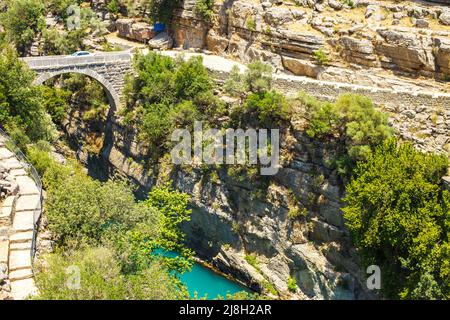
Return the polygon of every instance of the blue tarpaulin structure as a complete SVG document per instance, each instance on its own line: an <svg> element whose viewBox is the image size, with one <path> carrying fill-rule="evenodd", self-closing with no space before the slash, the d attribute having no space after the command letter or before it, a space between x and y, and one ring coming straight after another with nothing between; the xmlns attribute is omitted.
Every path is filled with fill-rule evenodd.
<svg viewBox="0 0 450 320"><path fill-rule="evenodd" d="M165 31L165 24L163 23L161 23L157 22L159 23L154 23L154 24L153 28L155 32L161 32Z"/></svg>

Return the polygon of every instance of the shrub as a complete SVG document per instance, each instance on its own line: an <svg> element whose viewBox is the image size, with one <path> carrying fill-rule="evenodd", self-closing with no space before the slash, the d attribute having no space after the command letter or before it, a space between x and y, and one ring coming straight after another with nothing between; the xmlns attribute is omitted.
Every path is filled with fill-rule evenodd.
<svg viewBox="0 0 450 320"><path fill-rule="evenodd" d="M84 40L93 35L96 36L100 36L107 33L106 24L98 18L94 11L86 7L80 7L80 19L77 28L62 30L56 27L44 29L42 33L43 47L43 53L47 55L53 55L57 54L62 55L69 54L77 50L85 49ZM50 10L55 12L63 20L66 27L69 25L69 21L65 21L68 17L68 13L67 9L72 5L77 5L77 1L67 0L63 0L62 2L54 3L50 6ZM74 23L74 21L70 21L70 23Z"/></svg>
<svg viewBox="0 0 450 320"><path fill-rule="evenodd" d="M234 65L231 70L229 75L226 81L225 80L224 88L225 92L232 96L236 97L237 96L241 96L245 94L244 76L245 75L241 74L239 67L236 65Z"/></svg>
<svg viewBox="0 0 450 320"><path fill-rule="evenodd" d="M251 63L246 67L248 68L245 74L244 79L246 85L246 89L254 93L262 93L271 90L272 84L272 67L269 65L258 61Z"/></svg>
<svg viewBox="0 0 450 320"><path fill-rule="evenodd" d="M155 213L150 209L136 204L132 193L129 187L123 183L111 182L102 183L89 177L78 167L73 165L65 166L54 163L45 170L43 181L49 197L46 202L46 211L49 223L49 228L55 235L59 244L63 246L80 245L84 243L95 245L101 244L104 238L120 230L130 230L137 222L151 220Z"/></svg>
<svg viewBox="0 0 450 320"><path fill-rule="evenodd" d="M297 284L295 278L291 277L289 277L287 282L288 290L292 292L296 292L297 290Z"/></svg>
<svg viewBox="0 0 450 320"><path fill-rule="evenodd" d="M120 4L118 0L110 0L107 5L107 8L110 13L114 14L118 14L120 10Z"/></svg>
<svg viewBox="0 0 450 320"><path fill-rule="evenodd" d="M25 54L30 47L36 35L45 28L44 12L45 8L42 1L28 0L15 0L13 1L8 1L7 10L0 15L0 19L5 30L8 39L14 43L17 49L21 54Z"/></svg>
<svg viewBox="0 0 450 320"><path fill-rule="evenodd" d="M449 231L450 193L442 189L440 179L447 172L448 161L445 156L426 154L415 150L412 145L407 144L397 147L395 140L389 140L376 149L368 158L366 162L359 162L355 170L355 177L347 186L344 213L346 224L352 234L353 240L360 252L366 266L374 264L380 266L383 292L388 298L425 299L449 299L450 290L449 246L448 239Z"/></svg>
<svg viewBox="0 0 450 320"><path fill-rule="evenodd" d="M262 288L267 292L275 296L278 295L278 292L273 285L269 281L265 280L263 280L261 284Z"/></svg>
<svg viewBox="0 0 450 320"><path fill-rule="evenodd" d="M69 43L69 40L66 33L63 32L54 27L50 28L44 30L42 34L43 45L42 48L44 55L52 55L67 54L74 51L78 47L72 42Z"/></svg>
<svg viewBox="0 0 450 320"><path fill-rule="evenodd" d="M330 60L326 52L321 49L319 49L313 52L313 56L314 56L319 65L324 65L328 64Z"/></svg>
<svg viewBox="0 0 450 320"><path fill-rule="evenodd" d="M144 202L147 206L158 209L161 214L161 221L160 234L154 245L167 251L173 251L178 252L181 256L174 258L164 258L163 260L170 270L176 270L181 273L189 270L192 266L192 258L193 254L191 250L184 247L184 243L185 235L181 229L182 224L190 220L191 210L187 208L191 197L187 194L176 191L171 188L169 183L154 188L150 191L148 199Z"/></svg>
<svg viewBox="0 0 450 320"><path fill-rule="evenodd" d="M77 5L79 1L75 0L47 0L46 3L48 10L53 14L65 20L67 19L68 12L67 9L72 5Z"/></svg>
<svg viewBox="0 0 450 320"><path fill-rule="evenodd" d="M288 215L287 215L289 219L293 220L297 219L301 217L306 217L308 214L308 210L305 208L300 208L297 206L293 206L289 208Z"/></svg>
<svg viewBox="0 0 450 320"><path fill-rule="evenodd" d="M140 126L141 131L140 138L151 144L149 145L163 146L173 127L168 118L168 114L170 107L164 104L155 104L153 105L146 106L142 119L142 122Z"/></svg>
<svg viewBox="0 0 450 320"><path fill-rule="evenodd" d="M39 289L39 294L37 299L52 299L56 300L61 299L96 299L100 300L105 299L112 300L123 299L125 295L125 288L122 277L120 273L120 264L115 258L113 252L104 248L97 248L99 249L85 250L71 254L67 257L57 254L53 254L46 257L45 264L41 264L37 267L36 282ZM79 270L79 278L75 272Z"/></svg>
<svg viewBox="0 0 450 320"><path fill-rule="evenodd" d="M42 87L43 97L43 104L45 109L50 115L53 121L54 122L60 124L64 119L69 108L68 100L72 93L64 89L56 88L52 88L44 86Z"/></svg>
<svg viewBox="0 0 450 320"><path fill-rule="evenodd" d="M127 107L132 108L139 102L141 104L148 104L161 103L163 98L172 102L173 98L174 86L173 76L176 66L174 60L169 57L163 56L152 52L146 55L137 55L134 62L134 68L137 73L136 77L127 77L127 81L125 91L127 97L130 97L127 103Z"/></svg>
<svg viewBox="0 0 450 320"><path fill-rule="evenodd" d="M251 31L256 31L256 22L254 17L248 17L246 21L246 28Z"/></svg>
<svg viewBox="0 0 450 320"><path fill-rule="evenodd" d="M167 300L186 298L185 292L180 291L177 284L164 268L155 263L146 269L136 274L126 275L121 273L120 261L116 257L112 250L102 247L88 248L63 254L56 253L45 256L45 263L39 263L36 268L36 283L40 293L33 299L54 300L119 300L132 299Z"/></svg>
<svg viewBox="0 0 450 320"><path fill-rule="evenodd" d="M262 93L254 93L249 95L244 103L244 107L248 112L256 114L257 117L261 123L267 126L278 124L278 125L284 121L289 120L291 112L290 107L287 102L283 95L274 91L269 91Z"/></svg>
<svg viewBox="0 0 450 320"><path fill-rule="evenodd" d="M60 115L63 118L67 112L62 110L63 106L63 100L66 99L68 104L67 108L79 114L85 121L96 120L106 120L109 107L109 102L106 94L101 84L97 81L85 75L74 73L66 74L59 77L50 79L46 83L46 85L60 87L60 89L44 89L44 92L48 91L50 96L54 96L55 103L58 103L59 107ZM49 113L55 116L52 106L50 106ZM53 119L57 121L58 117ZM43 104L47 106L47 102Z"/></svg>
<svg viewBox="0 0 450 320"><path fill-rule="evenodd" d="M192 58L185 62L181 57L175 60L152 52L144 56L138 56L135 61L136 77L128 77L125 92L129 99L127 103L127 110L124 115L127 122L136 121L142 139L150 144L161 148L165 147L172 130L178 127L190 126L194 121L210 117L217 112L222 112L222 105L214 95L212 91L213 86L208 73L203 64L201 58Z"/></svg>
<svg viewBox="0 0 450 320"><path fill-rule="evenodd" d="M145 201L146 205L158 209L161 213L163 217L162 220L161 245L168 250L176 250L180 244L182 244L184 239L184 235L180 228L182 223L190 220L191 210L187 209L190 198L189 194L182 193L175 191L167 183L163 185L152 189L149 194L148 200Z"/></svg>
<svg viewBox="0 0 450 320"><path fill-rule="evenodd" d="M0 125L10 133L19 138L25 134L31 141L37 141L41 139L50 140L54 138L55 130L48 115L46 114L42 104L42 98L40 89L32 85L34 79L34 75L23 62L19 60L14 49L8 46L0 48ZM19 140L23 145L23 141Z"/></svg>
<svg viewBox="0 0 450 320"><path fill-rule="evenodd" d="M41 177L44 173L45 173L47 169L54 165L55 161L49 154L47 150L42 150L35 146L33 146L27 149L27 157L31 164L35 167Z"/></svg>
<svg viewBox="0 0 450 320"><path fill-rule="evenodd" d="M195 120L200 119L201 116L198 110L192 101L186 100L176 105L170 110L168 115L170 123L171 123L176 127L181 127L192 126Z"/></svg>
<svg viewBox="0 0 450 320"><path fill-rule="evenodd" d="M258 263L256 255L252 254L247 254L246 256L245 254L245 259L247 262L248 263L257 270L259 271L260 270L259 263Z"/></svg>
<svg viewBox="0 0 450 320"><path fill-rule="evenodd" d="M212 89L211 81L207 70L203 65L203 59L200 57L192 57L188 61L180 63L174 75L174 87L177 101L195 99L197 95Z"/></svg>
<svg viewBox="0 0 450 320"><path fill-rule="evenodd" d="M196 0L195 8L194 9L197 14L201 16L204 20L208 22L211 21L212 16L213 12L212 8L214 4L214 0Z"/></svg>
<svg viewBox="0 0 450 320"><path fill-rule="evenodd" d="M334 164L343 176L349 176L356 161L365 160L371 155L373 149L387 139L392 136L393 132L392 128L388 125L387 116L375 109L372 101L368 98L363 96L350 94L344 94L339 97L335 103L323 102L305 95L300 95L300 100L306 107L309 118L309 122L306 132L310 137L325 140L333 139L337 145L337 152Z"/></svg>

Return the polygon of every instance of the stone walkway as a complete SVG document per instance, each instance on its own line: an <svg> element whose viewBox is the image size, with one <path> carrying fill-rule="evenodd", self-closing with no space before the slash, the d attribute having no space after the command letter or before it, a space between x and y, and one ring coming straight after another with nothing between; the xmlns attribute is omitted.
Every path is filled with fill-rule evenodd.
<svg viewBox="0 0 450 320"><path fill-rule="evenodd" d="M31 253L33 235L34 217L34 212L40 205L40 192L33 179L28 176L26 169L26 164L21 163L14 154L7 149L2 136L0 136L0 164L13 179L18 186L18 193L10 195L0 205L0 264L6 265L9 286L3 286L3 291L9 291L6 297L10 299L19 300L24 299L28 296L36 293L36 289L33 276Z"/></svg>

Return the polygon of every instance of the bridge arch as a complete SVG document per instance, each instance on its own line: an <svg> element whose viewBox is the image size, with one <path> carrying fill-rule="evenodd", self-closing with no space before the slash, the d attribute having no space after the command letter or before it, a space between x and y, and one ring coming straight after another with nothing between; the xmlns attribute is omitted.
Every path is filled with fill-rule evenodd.
<svg viewBox="0 0 450 320"><path fill-rule="evenodd" d="M76 69L63 69L45 72L38 74L34 81L34 85L42 85L46 81L52 78L62 74L73 73L77 73L85 75L91 78L97 80L101 84L105 91L110 104L111 109L115 111L118 110L120 103L120 97L117 91L110 82L101 75L92 69L84 68L82 69L78 68Z"/></svg>
<svg viewBox="0 0 450 320"><path fill-rule="evenodd" d="M32 70L36 72L36 77L34 83L38 85L55 76L66 73L78 73L86 75L93 79L97 80L103 87L108 97L111 106L110 110L118 110L120 106L121 96L125 81L125 75L132 70L132 62L133 54L129 51L123 51L121 52L112 52L96 53L85 56L46 56L21 58L29 67Z"/></svg>

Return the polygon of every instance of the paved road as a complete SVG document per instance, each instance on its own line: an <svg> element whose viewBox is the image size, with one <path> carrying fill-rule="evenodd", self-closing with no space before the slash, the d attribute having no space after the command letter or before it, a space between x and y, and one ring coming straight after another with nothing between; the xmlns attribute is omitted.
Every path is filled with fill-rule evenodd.
<svg viewBox="0 0 450 320"><path fill-rule="evenodd" d="M230 72L233 66L236 65L240 68L241 72L245 71L248 68L244 64L225 58L220 56L203 54L204 53L195 53L178 51L172 50L166 51L160 51L161 54L166 56L175 57L181 53L188 59L194 56L199 56L203 57L203 61L206 68L209 69L224 72Z"/></svg>

